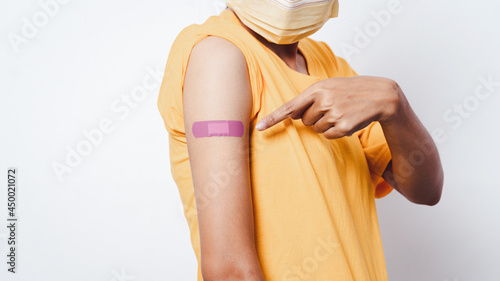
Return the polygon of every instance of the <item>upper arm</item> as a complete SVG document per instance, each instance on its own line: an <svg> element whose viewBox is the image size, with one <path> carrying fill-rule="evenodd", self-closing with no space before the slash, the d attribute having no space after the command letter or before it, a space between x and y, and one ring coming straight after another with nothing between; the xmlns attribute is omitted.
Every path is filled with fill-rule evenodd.
<svg viewBox="0 0 500 281"><path fill-rule="evenodd" d="M204 277L209 274L213 276L220 273L224 274L235 269L232 265L242 270L255 270L258 265L254 241L252 200L249 171L249 127L252 109L252 97L245 57L237 47L225 39L210 36L200 41L192 50L185 78L183 92L183 109L187 144L196 200L200 235L202 270ZM209 120L234 120L243 122L244 129L242 137L223 136L203 137L195 138L192 130L193 122Z"/></svg>

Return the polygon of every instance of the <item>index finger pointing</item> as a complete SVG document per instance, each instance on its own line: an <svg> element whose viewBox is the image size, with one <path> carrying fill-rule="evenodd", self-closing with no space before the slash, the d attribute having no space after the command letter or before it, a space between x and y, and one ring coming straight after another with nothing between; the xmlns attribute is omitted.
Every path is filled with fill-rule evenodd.
<svg viewBox="0 0 500 281"><path fill-rule="evenodd" d="M277 109L260 120L254 128L261 131L273 126L278 123L290 117L299 111L310 106L313 103L314 99L313 95L309 91L305 91L284 104Z"/></svg>

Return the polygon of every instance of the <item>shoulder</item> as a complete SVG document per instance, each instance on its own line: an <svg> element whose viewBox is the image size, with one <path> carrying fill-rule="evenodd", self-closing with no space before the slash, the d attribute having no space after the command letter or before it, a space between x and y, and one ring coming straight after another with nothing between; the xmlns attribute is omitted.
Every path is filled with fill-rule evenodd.
<svg viewBox="0 0 500 281"><path fill-rule="evenodd" d="M175 38L170 50L170 55L185 65L193 54L203 54L206 60L216 61L221 60L225 61L234 59L234 63L241 63L241 60L249 56L250 52L241 35L238 31L235 25L231 20L227 10L218 15L209 17L203 24L192 24L183 28Z"/></svg>
<svg viewBox="0 0 500 281"><path fill-rule="evenodd" d="M242 51L234 44L228 40L224 38L217 36L207 36L199 41L193 48L192 52L202 53L206 55L209 59L213 60L214 57L218 59L227 58L236 59L240 59L244 57Z"/></svg>
<svg viewBox="0 0 500 281"><path fill-rule="evenodd" d="M238 73L231 73L234 71L246 76L246 63L244 55L238 47L229 41L223 38L215 36L209 36L200 40L192 49L189 61L189 67L193 66L199 69L206 71L205 75L211 76L226 75L231 75L233 76Z"/></svg>
<svg viewBox="0 0 500 281"><path fill-rule="evenodd" d="M218 15L209 16L202 24L193 23L183 28L177 35L174 41L174 45L188 45L194 41L198 41L200 38L208 36L217 36L223 38L225 38L234 43L239 40L241 41L241 26L239 26L231 16L232 14L228 10L224 10Z"/></svg>
<svg viewBox="0 0 500 281"><path fill-rule="evenodd" d="M235 91L239 92L244 87L248 87L248 76L246 60L239 48L229 41L223 38L215 36L209 36L202 39L193 47L187 65L186 78L190 83L203 84L205 94L213 91L212 95L216 95L220 98L224 98L219 94L223 92L233 96Z"/></svg>

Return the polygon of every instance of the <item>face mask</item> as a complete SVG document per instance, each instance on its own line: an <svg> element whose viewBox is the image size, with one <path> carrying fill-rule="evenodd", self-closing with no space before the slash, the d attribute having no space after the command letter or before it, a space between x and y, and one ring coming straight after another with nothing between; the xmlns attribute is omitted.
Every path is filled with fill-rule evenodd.
<svg viewBox="0 0 500 281"><path fill-rule="evenodd" d="M314 33L322 27L328 19L338 16L338 0L226 0L226 6L231 7L242 22L251 29L269 41L278 44L289 44L294 43Z"/></svg>

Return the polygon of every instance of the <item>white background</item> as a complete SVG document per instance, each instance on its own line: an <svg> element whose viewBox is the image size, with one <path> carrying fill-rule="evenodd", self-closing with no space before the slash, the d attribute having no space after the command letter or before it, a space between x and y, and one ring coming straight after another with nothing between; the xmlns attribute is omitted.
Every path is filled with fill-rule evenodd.
<svg viewBox="0 0 500 281"><path fill-rule="evenodd" d="M0 5L0 171L1 175L0 208L0 280L117 281L196 280L196 260L189 242L188 228L181 211L179 195L170 173L167 133L156 106L159 85L171 44L182 28L193 23L200 23L223 8L223 0L72 1L52 7L50 16L38 1L2 1ZM374 14L387 9L389 0L345 0L340 3L341 17L331 20L311 38L327 42L338 56L345 57L359 74L390 77L399 83L417 113L429 131L440 130L442 135L437 140L445 172L445 185L441 202L433 207L414 205L395 192L377 202L388 272L390 281L424 281L500 280L500 200L499 159L500 86L493 87L488 97L476 98L473 93L480 84L480 77L500 82L500 41L498 12L500 5L499 1L431 1L392 0L400 8L387 19L378 23ZM18 167L18 231L17 274L7 273L7 190L6 176L8 167ZM82 159L73 159L72 167L58 179L53 167L55 162L65 166L69 151L85 144L86 138L82 131L96 131L103 121L112 126ZM369 33L363 42L357 30ZM144 81L148 81L148 89L139 94ZM459 105L465 108L461 116L456 110ZM489 94L483 86L480 93Z"/></svg>

